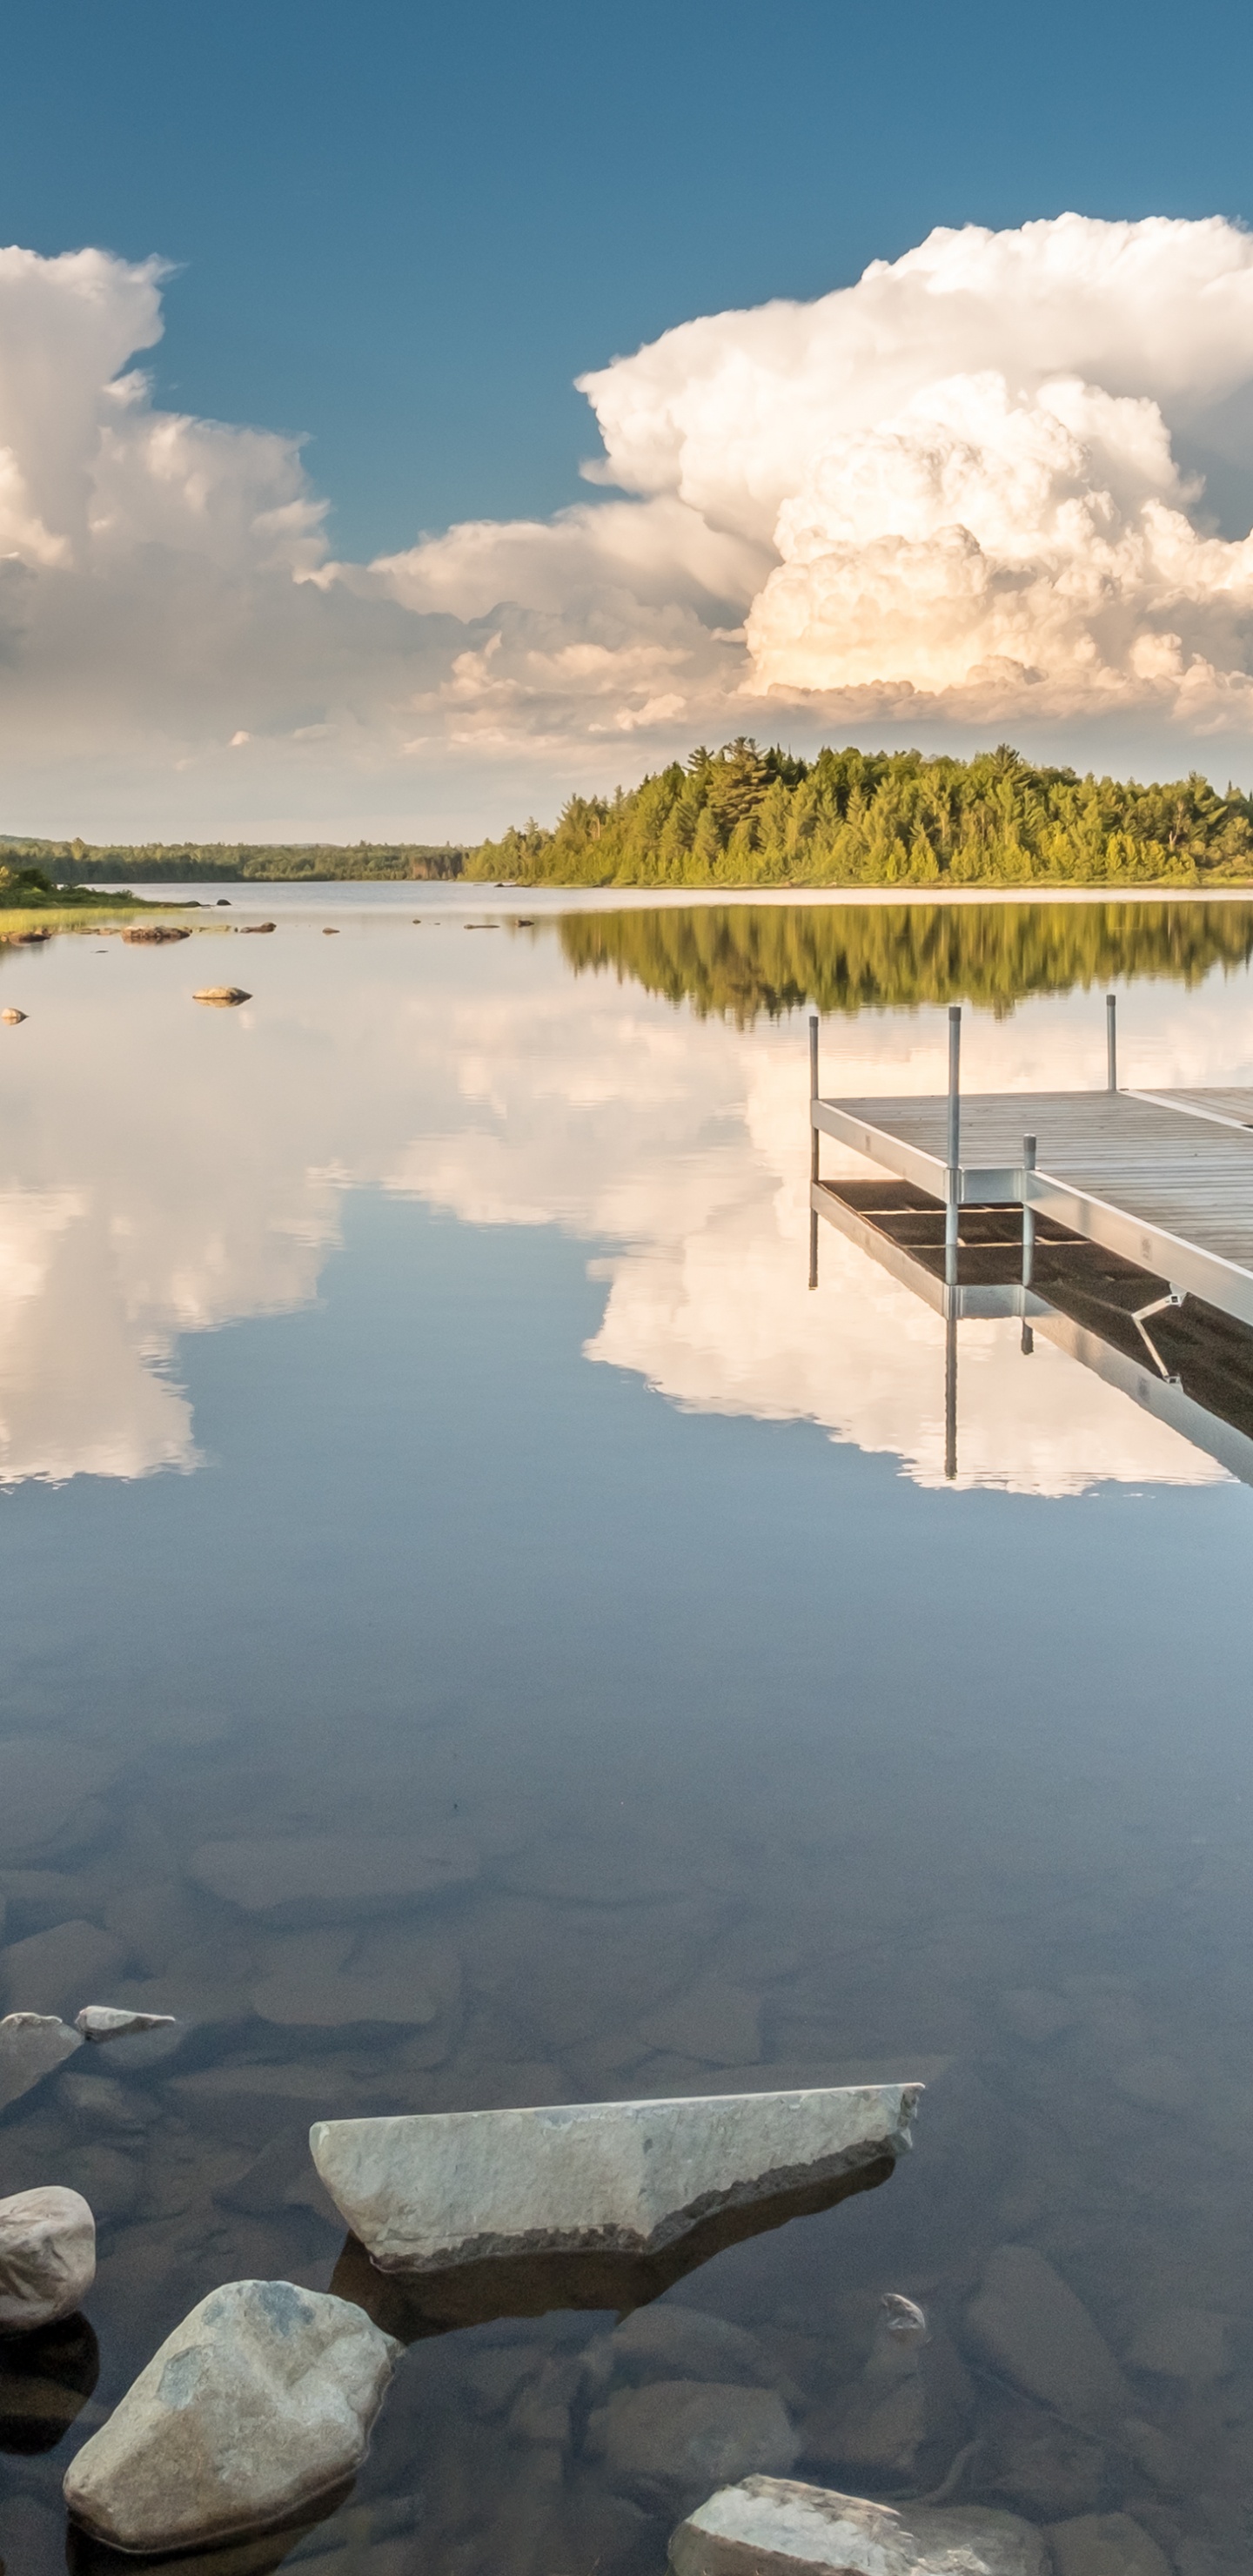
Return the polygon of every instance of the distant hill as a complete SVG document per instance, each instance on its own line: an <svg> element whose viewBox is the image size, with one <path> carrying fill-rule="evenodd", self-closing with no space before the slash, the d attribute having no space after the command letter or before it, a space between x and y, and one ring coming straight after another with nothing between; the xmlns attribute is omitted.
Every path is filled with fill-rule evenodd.
<svg viewBox="0 0 1253 2576"><path fill-rule="evenodd" d="M455 879L462 874L467 852L456 845L358 844L350 847L322 844L86 844L80 840L58 841L0 834L0 858L35 860L61 884L221 881L407 881Z"/></svg>

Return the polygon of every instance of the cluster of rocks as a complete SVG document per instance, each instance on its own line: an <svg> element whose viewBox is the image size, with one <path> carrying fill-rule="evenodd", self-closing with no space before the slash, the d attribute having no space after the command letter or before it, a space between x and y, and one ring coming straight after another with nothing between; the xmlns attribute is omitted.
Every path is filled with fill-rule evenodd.
<svg viewBox="0 0 1253 2576"><path fill-rule="evenodd" d="M909 2144L918 2087L896 2086L316 2125L311 2139L320 2171L346 2214L369 2230L380 2271L423 2282L460 2267L491 2283L499 2264L583 2254L633 2263L692 2244L713 2215L732 2216L740 2232L840 2196L848 2182L882 2173ZM353 2302L280 2282L237 2281L209 2294L168 2338L67 2472L63 2491L74 2519L99 2541L134 2554L205 2546L288 2522L338 2498L360 2462L402 2344ZM717 2479L790 2468L798 2447L790 2419L745 2335L713 2318L646 2312L591 2344L573 2373L562 2365L513 2392L522 2437L560 2443L578 2390L588 2457L604 2454L612 2484L679 2504L694 2502ZM66 2315L89 2285L95 2257L91 2211L74 2193L25 2193L9 2206L23 2241L24 2275L0 2232L0 2276L25 2291L29 2323ZM97 2039L126 2016L93 2006L80 2019ZM660 2333L671 2360L661 2388L648 2383ZM44 2035L45 2054L65 2027L13 2016Z"/></svg>

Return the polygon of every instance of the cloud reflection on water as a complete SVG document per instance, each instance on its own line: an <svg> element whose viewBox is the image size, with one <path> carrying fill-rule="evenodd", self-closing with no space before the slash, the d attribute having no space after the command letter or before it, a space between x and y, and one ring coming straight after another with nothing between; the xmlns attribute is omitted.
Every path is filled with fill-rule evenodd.
<svg viewBox="0 0 1253 2576"><path fill-rule="evenodd" d="M698 1017L627 980L571 975L555 938L417 942L405 927L379 923L327 953L313 925L291 924L267 952L264 994L229 1024L187 1012L185 970L114 947L112 965L93 967L86 942L64 940L38 961L38 1010L24 1031L0 1171L0 1477L135 1476L198 1463L191 1408L173 1373L177 1338L315 1301L348 1190L380 1187L477 1225L555 1225L590 1245L607 1304L585 1357L634 1372L679 1407L819 1424L838 1440L898 1457L906 1474L928 1485L943 1478L943 1332L938 1320L852 1246L824 1232L819 1294L808 1294L803 1024ZM1100 1480L1206 1482L1222 1470L1046 1345L1024 1363L1015 1324L970 1324L961 1336L961 1481L1037 1493L1075 1493ZM1249 1078L1253 1051L1244 975L1188 992L1168 983L1135 983L1125 1015L1133 1078L1162 1082ZM971 1089L1101 1080L1105 1037L1099 999L1082 992L1032 1000L1009 1019L967 1014L966 1077ZM918 1009L824 1021L824 1086L852 1091L932 1091L944 1083L942 1014Z"/></svg>

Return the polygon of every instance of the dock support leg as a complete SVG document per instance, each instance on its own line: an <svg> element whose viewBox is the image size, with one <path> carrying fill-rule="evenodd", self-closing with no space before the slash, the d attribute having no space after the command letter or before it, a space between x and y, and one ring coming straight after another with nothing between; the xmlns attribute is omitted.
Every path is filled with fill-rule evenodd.
<svg viewBox="0 0 1253 2576"><path fill-rule="evenodd" d="M814 1120L814 1109L819 1093L819 1017L814 1013L809 1020L810 1111L810 1173L811 1185L820 1178L820 1132ZM809 1290L816 1290L818 1283L818 1214L811 1206L809 1226Z"/></svg>
<svg viewBox="0 0 1253 2576"><path fill-rule="evenodd" d="M1117 1091L1117 1056L1116 1017L1117 1001L1115 993L1109 993L1106 998L1107 1026L1107 1088L1112 1093Z"/></svg>
<svg viewBox="0 0 1253 2576"><path fill-rule="evenodd" d="M1033 1352L1033 1332L1026 1313L1026 1293L1032 1285L1035 1239L1034 1212L1026 1193L1029 1185L1028 1176L1036 1167L1037 1137L1026 1134L1023 1139L1022 1278L1024 1301L1021 1336L1021 1349L1026 1356Z"/></svg>
<svg viewBox="0 0 1253 2576"><path fill-rule="evenodd" d="M948 1103L945 1187L945 1284L953 1288L957 1284L958 1261L960 1163L960 1060L961 1006L949 1007Z"/></svg>

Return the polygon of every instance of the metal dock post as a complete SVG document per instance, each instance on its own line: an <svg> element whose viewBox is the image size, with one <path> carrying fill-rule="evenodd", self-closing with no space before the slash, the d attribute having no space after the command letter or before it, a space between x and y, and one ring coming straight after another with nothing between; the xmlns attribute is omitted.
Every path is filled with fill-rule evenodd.
<svg viewBox="0 0 1253 2576"><path fill-rule="evenodd" d="M960 1161L960 1061L961 1005L949 1006L948 1104L947 1109L947 1154L945 1178L945 1285L956 1286L958 1262Z"/></svg>
<svg viewBox="0 0 1253 2576"><path fill-rule="evenodd" d="M819 1019L817 1014L812 1014L809 1021L810 1117L811 1140L810 1173L811 1187L819 1178L820 1133L814 1119L814 1106L819 1094ZM816 1210L811 1204L809 1230L809 1290L816 1290L818 1283L818 1218Z"/></svg>
<svg viewBox="0 0 1253 2576"><path fill-rule="evenodd" d="M1107 1026L1107 1088L1112 1093L1117 1092L1117 1053L1116 1020L1117 999L1115 993L1109 993L1106 998Z"/></svg>

